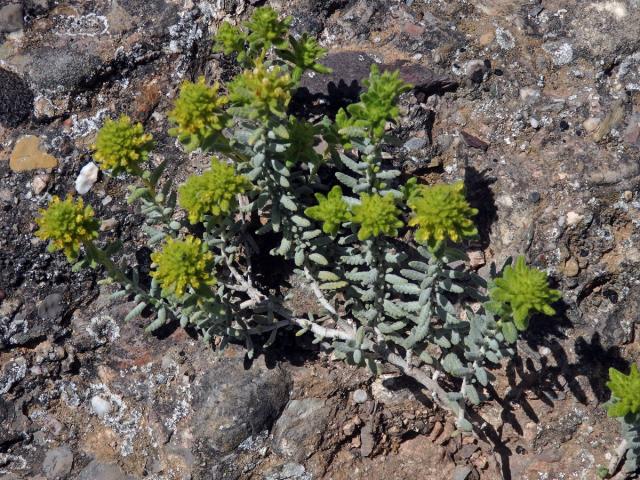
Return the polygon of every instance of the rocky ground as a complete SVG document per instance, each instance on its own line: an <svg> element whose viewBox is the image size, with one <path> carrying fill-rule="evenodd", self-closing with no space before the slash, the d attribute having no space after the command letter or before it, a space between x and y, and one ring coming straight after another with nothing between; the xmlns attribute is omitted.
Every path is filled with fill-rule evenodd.
<svg viewBox="0 0 640 480"><path fill-rule="evenodd" d="M472 264L482 272L512 254L525 253L531 262L547 269L565 298L557 317L537 320L518 346L521 359L500 366L491 389L499 401L486 402L478 412L489 424L490 444L451 437L452 425L411 382L390 370L379 378L341 364L303 343L308 339L282 335L276 347L249 363L236 347L220 355L178 327L153 336L143 333L144 319L124 324L128 304L111 304L93 272L72 273L62 255L47 254L44 243L34 238L34 216L52 195L72 192L81 169L91 161L90 146L103 120L123 112L144 123L159 142L153 162L170 159L170 174L180 179L207 162L200 154L185 155L167 135L167 113L181 80L203 74L224 80L234 69L224 58L210 53L210 36L222 18L243 19L260 0L0 0L0 471L2 479L316 479L591 479L619 440L617 424L604 413L607 368L625 368L640 356L635 340L640 292L640 0L272 0L271 6L294 17L295 31L312 31L331 52L326 62L335 69L330 79L305 78L305 95L324 95L348 102L372 61L396 68L416 87L403 101L404 116L398 131L405 145L392 153L405 170L432 180L464 178L472 201L480 211L481 240L471 247ZM84 196L102 219L103 236L123 239L131 264L148 265L148 252L135 228L142 219L122 200L127 179L97 176L86 170L91 190Z"/></svg>

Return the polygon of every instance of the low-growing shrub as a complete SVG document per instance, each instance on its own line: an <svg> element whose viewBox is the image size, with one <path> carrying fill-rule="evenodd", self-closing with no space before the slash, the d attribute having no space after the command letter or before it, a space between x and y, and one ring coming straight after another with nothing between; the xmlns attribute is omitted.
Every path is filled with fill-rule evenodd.
<svg viewBox="0 0 640 480"><path fill-rule="evenodd" d="M150 288L143 287L135 271L129 276L114 255L120 245L100 246L92 211L79 200L54 200L39 221L41 238L50 239L53 249L62 249L77 267L103 265L108 278L120 286L114 297L133 297L136 303L127 321L151 306L157 314L147 328L152 331L173 320L198 330L206 341L215 338L221 348L229 342L243 342L251 358L256 341L268 348L282 328L295 328L299 334L311 333L320 345L350 364L367 367L377 374L384 363L390 363L422 384L437 404L453 412L458 430L472 431L466 404L480 404L493 375L486 368L513 354L518 332L526 329L533 313L554 314L551 304L560 298L560 292L549 288L545 273L527 266L522 256L488 283L468 268L462 243L478 235L473 220L478 211L466 201L463 183L422 185L414 178L407 180L383 158L383 146L392 141L388 126L399 118L398 98L411 89L396 73L372 68L359 101L339 111L335 119L327 117L295 118L288 107L304 71L328 72L320 61L325 52L313 38L288 36L289 19L280 20L274 10L258 7L250 21L239 27L223 23L215 40L215 50L234 55L245 69L228 84L210 86L203 78L183 84L169 118L173 125L170 134L176 136L188 152L197 148L214 155L210 169L189 179L175 190L171 178L163 178L164 163L152 170L144 168L154 141L126 117L107 122L98 135L94 157L106 172L125 172L138 178L127 199L140 205L149 244L154 249ZM309 286L324 313L297 317L287 306L287 300L261 287L255 279L255 260L265 234L277 239L269 254L291 261Z"/></svg>

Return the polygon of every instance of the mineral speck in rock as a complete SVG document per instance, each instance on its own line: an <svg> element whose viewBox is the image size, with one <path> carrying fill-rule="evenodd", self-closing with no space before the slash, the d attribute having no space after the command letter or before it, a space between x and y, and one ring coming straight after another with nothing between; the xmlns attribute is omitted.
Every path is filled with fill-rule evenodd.
<svg viewBox="0 0 640 480"><path fill-rule="evenodd" d="M99 417L103 417L111 412L112 408L111 404L107 400L97 395L91 398L91 405L92 409Z"/></svg>
<svg viewBox="0 0 640 480"><path fill-rule="evenodd" d="M9 391L12 387L26 376L27 362L24 357L19 357L13 361L7 363L0 374L0 395L3 395Z"/></svg>
<svg viewBox="0 0 640 480"><path fill-rule="evenodd" d="M95 163L89 161L81 170L75 182L75 188L78 193L82 195L86 194L97 181L99 169Z"/></svg>

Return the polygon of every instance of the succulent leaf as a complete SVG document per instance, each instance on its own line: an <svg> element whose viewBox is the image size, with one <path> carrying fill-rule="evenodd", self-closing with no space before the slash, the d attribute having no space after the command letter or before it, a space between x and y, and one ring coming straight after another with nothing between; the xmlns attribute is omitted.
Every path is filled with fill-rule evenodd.
<svg viewBox="0 0 640 480"><path fill-rule="evenodd" d="M612 417L623 417L629 414L636 414L640 412L640 373L636 364L634 362L631 366L630 372L627 376L614 368L609 368L609 380L606 385L611 390L612 396L608 406L608 415Z"/></svg>

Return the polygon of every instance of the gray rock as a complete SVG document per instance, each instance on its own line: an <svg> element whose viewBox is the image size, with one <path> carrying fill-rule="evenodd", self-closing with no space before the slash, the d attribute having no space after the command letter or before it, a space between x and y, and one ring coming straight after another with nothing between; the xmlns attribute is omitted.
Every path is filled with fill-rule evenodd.
<svg viewBox="0 0 640 480"><path fill-rule="evenodd" d="M40 48L33 53L32 61L27 70L31 81L37 88L45 90L61 90L65 92L73 91L90 82L95 77L102 62L98 56L86 50L76 51L72 49L64 50L57 50L46 48Z"/></svg>
<svg viewBox="0 0 640 480"><path fill-rule="evenodd" d="M265 480L312 480L313 478L311 474L304 469L306 468L302 465L294 463L287 463L280 469L278 471L272 472L266 475Z"/></svg>
<svg viewBox="0 0 640 480"><path fill-rule="evenodd" d="M54 320L60 316L64 310L64 306L62 302L63 298L61 294L57 293L47 295L38 307L38 314L41 318L50 320Z"/></svg>
<svg viewBox="0 0 640 480"><path fill-rule="evenodd" d="M20 30L23 28L23 11L21 3L9 3L1 7L0 8L0 33L8 33Z"/></svg>
<svg viewBox="0 0 640 480"><path fill-rule="evenodd" d="M0 98L0 124L11 127L16 126L28 118L33 108L33 94L30 90L25 82L17 75L4 69L0 68Z"/></svg>
<svg viewBox="0 0 640 480"><path fill-rule="evenodd" d="M6 394L12 387L26 376L27 362L24 357L19 357L14 360L7 363L0 374L0 394Z"/></svg>
<svg viewBox="0 0 640 480"><path fill-rule="evenodd" d="M78 480L134 480L134 477L125 474L118 465L111 463L103 463L96 460L93 460L79 473Z"/></svg>
<svg viewBox="0 0 640 480"><path fill-rule="evenodd" d="M216 451L226 453L234 449L245 439L271 426L288 400L289 379L283 370L278 367L270 369L265 366L263 358L257 359L249 369L244 369L242 357L231 358L223 357L193 386L194 392L193 409L196 413L193 420L194 435L205 442Z"/></svg>
<svg viewBox="0 0 640 480"><path fill-rule="evenodd" d="M48 479L53 479L61 477L63 478L70 473L73 465L73 453L69 447L65 445L49 450L46 454L42 466L43 472Z"/></svg>
<svg viewBox="0 0 640 480"><path fill-rule="evenodd" d="M275 425L273 431L274 448L280 454L297 462L302 462L314 453L322 438L323 433L327 426L328 418L332 408L324 399L316 398L305 398L290 401Z"/></svg>
<svg viewBox="0 0 640 480"><path fill-rule="evenodd" d="M413 151L418 150L424 147L427 143L427 139L425 138L414 137L405 142L403 146L407 151Z"/></svg>

